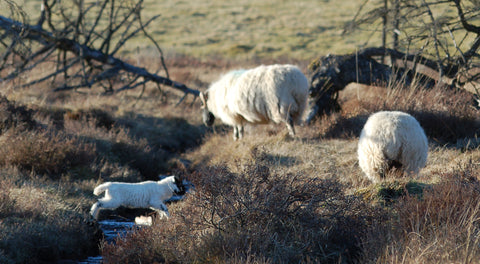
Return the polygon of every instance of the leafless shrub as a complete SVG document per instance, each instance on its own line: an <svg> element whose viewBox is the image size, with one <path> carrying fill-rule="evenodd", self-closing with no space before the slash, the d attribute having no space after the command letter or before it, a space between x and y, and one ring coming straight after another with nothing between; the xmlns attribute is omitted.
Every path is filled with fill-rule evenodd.
<svg viewBox="0 0 480 264"><path fill-rule="evenodd" d="M73 167L82 165L86 165L94 159L92 146L81 142L73 138L69 138L61 134L52 134L47 131L19 131L16 129L10 129L2 136L0 152L0 160L3 166L11 165L19 167L26 170L32 170L41 174L46 174L55 177Z"/></svg>
<svg viewBox="0 0 480 264"><path fill-rule="evenodd" d="M239 165L239 173L234 173L223 166L207 168L196 174L194 180L197 191L185 201L179 217L173 212L168 224L160 223L151 230L136 232L130 237L117 242L116 246L104 245L102 254L111 262L122 260L117 257L127 252L126 259L140 259L144 261L163 261L167 263L208 262L237 263L241 260L250 260L250 263L269 263L330 262L343 261L347 263L356 261L361 255L358 238L362 236L369 227L367 223L380 214L356 197L344 195L342 186L335 180L309 179L301 175L280 175L271 173L267 167L253 164L247 165ZM155 232L161 239L152 240L150 232ZM153 242L157 246L149 246Z"/></svg>
<svg viewBox="0 0 480 264"><path fill-rule="evenodd" d="M6 97L0 96L0 133L4 133L8 129L12 127L16 127L18 129L31 129L37 124L33 119L33 111L23 106L17 106L15 102L9 101Z"/></svg>

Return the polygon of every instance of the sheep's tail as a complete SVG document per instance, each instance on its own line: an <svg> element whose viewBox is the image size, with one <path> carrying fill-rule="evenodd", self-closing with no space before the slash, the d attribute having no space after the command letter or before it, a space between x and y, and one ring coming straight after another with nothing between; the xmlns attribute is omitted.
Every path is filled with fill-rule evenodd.
<svg viewBox="0 0 480 264"><path fill-rule="evenodd" d="M106 182L108 183L104 183L98 186L94 189L93 194L98 196L99 195L105 191L111 184L110 182Z"/></svg>

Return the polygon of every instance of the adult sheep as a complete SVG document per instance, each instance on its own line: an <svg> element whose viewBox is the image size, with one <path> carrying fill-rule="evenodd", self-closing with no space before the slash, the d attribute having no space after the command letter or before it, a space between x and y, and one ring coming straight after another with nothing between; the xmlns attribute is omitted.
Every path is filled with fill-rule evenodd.
<svg viewBox="0 0 480 264"><path fill-rule="evenodd" d="M428 149L428 140L422 128L416 119L407 113L396 111L382 111L373 114L369 117L361 133L358 145L358 158L360 167L366 175L371 181L376 182L385 177L386 172L393 167L399 168L404 172L410 175L417 175L420 169L424 167L427 161Z"/></svg>
<svg viewBox="0 0 480 264"><path fill-rule="evenodd" d="M240 70L232 71L224 75L217 81L212 84L206 92L199 94L203 104L203 120L206 126L212 126L216 117L220 118L225 124L233 126L234 132L234 140L242 138L244 125L247 123L255 124L280 123L285 123L291 136L295 136L294 124L299 124L302 120L306 105L308 93L308 80L298 67L291 65L280 65L276 64L267 66L263 65L249 70Z"/></svg>

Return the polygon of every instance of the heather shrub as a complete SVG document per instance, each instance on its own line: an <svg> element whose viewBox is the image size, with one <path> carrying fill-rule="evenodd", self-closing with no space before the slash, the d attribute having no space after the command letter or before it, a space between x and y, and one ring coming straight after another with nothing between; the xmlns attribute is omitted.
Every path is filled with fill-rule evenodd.
<svg viewBox="0 0 480 264"><path fill-rule="evenodd" d="M200 127L192 125L183 119L177 118L164 118L160 119L156 118L136 117L136 122L124 120L119 121L116 135L112 137L111 143L105 144L105 148L102 148L101 152L106 153L110 159L124 165L136 170L146 179L158 180L158 175L168 170L172 165L172 159L178 154L196 146L201 143L202 136L204 133L204 129Z"/></svg>
<svg viewBox="0 0 480 264"><path fill-rule="evenodd" d="M153 148L143 139L143 140L134 141L133 138L131 142L116 142L111 145L110 155L117 160L121 164L128 166L136 170L146 179L158 179L158 175L167 168L169 155L163 149Z"/></svg>
<svg viewBox="0 0 480 264"><path fill-rule="evenodd" d="M12 213L14 209L15 205L15 201L10 197L10 189L12 188L13 184L10 180L1 180L0 183L0 219L6 217Z"/></svg>
<svg viewBox="0 0 480 264"><path fill-rule="evenodd" d="M83 209L86 201L81 199L76 200L72 197L83 195L74 184L57 184L46 178L28 178L19 169L1 169L0 186L0 199L2 203L0 207L0 227L2 231L0 235L0 263L51 263L63 259L78 259L87 255L98 254L98 247L94 246L98 238L98 226L86 224Z"/></svg>
<svg viewBox="0 0 480 264"><path fill-rule="evenodd" d="M25 170L34 171L40 174L45 174L54 178L72 168L79 166L86 166L95 159L93 146L82 142L74 138L70 138L60 133L45 131L22 131L12 128L3 134L0 143L0 163L4 166L17 166Z"/></svg>
<svg viewBox="0 0 480 264"><path fill-rule="evenodd" d="M0 95L0 134L3 133L10 128L15 127L20 130L24 130L33 128L37 124L33 119L33 110L28 109L24 106L19 106L14 102L9 101L6 97Z"/></svg>
<svg viewBox="0 0 480 264"><path fill-rule="evenodd" d="M2 231L0 238L0 250L4 252L4 258L14 263L50 263L58 261L61 259L77 259L83 256L96 254L95 247L92 247L96 240L94 236L96 230L84 224L82 217L68 214L66 215L57 214L56 217L46 217L36 218L32 221L30 216L19 217L15 218L8 218L0 224Z"/></svg>
<svg viewBox="0 0 480 264"><path fill-rule="evenodd" d="M452 172L444 172L440 174L441 181L424 190L422 197L408 195L401 198L391 207L396 211L392 223L392 228L388 236L393 238L390 240L384 240L383 252L379 255L379 262L386 263L477 263L480 258L480 253L478 236L480 229L478 222L480 215L480 183L478 179L480 168L479 164L472 163L455 168Z"/></svg>
<svg viewBox="0 0 480 264"><path fill-rule="evenodd" d="M187 263L191 262L208 263L233 263L248 259L253 262L264 263L335 262L339 261L354 262L360 257L359 239L369 228L368 224L375 217L382 217L382 211L367 204L357 197L343 194L343 186L334 179L323 180L305 177L301 174L272 174L267 167L256 164L238 164L238 173L233 173L226 166L206 167L193 176L197 191L180 204L182 211L171 210L172 217L168 220L168 224L161 222L149 229L141 230L123 239L117 240L116 245L104 244L102 254L109 264L127 259L138 259L145 262Z"/></svg>
<svg viewBox="0 0 480 264"><path fill-rule="evenodd" d="M157 148L165 150L169 152L178 153L184 152L186 150L198 146L201 142L206 129L203 125L197 126L191 124L186 120L182 118L174 117L156 118L140 116L135 116L135 122L127 122L123 125L128 128L129 135L136 139L143 139L148 140L148 144Z"/></svg>

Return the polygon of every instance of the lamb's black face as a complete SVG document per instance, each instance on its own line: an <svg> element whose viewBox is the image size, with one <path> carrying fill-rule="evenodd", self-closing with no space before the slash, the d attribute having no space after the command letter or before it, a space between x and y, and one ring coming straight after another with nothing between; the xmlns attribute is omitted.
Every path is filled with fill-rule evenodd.
<svg viewBox="0 0 480 264"><path fill-rule="evenodd" d="M202 109L202 113L203 121L206 126L212 126L215 120L215 116L206 108L203 108L205 109Z"/></svg>
<svg viewBox="0 0 480 264"><path fill-rule="evenodd" d="M180 196L185 194L186 190L185 186L184 185L182 180L178 177L174 177L174 180L176 187L177 185L178 191L175 192L175 195L180 195Z"/></svg>

